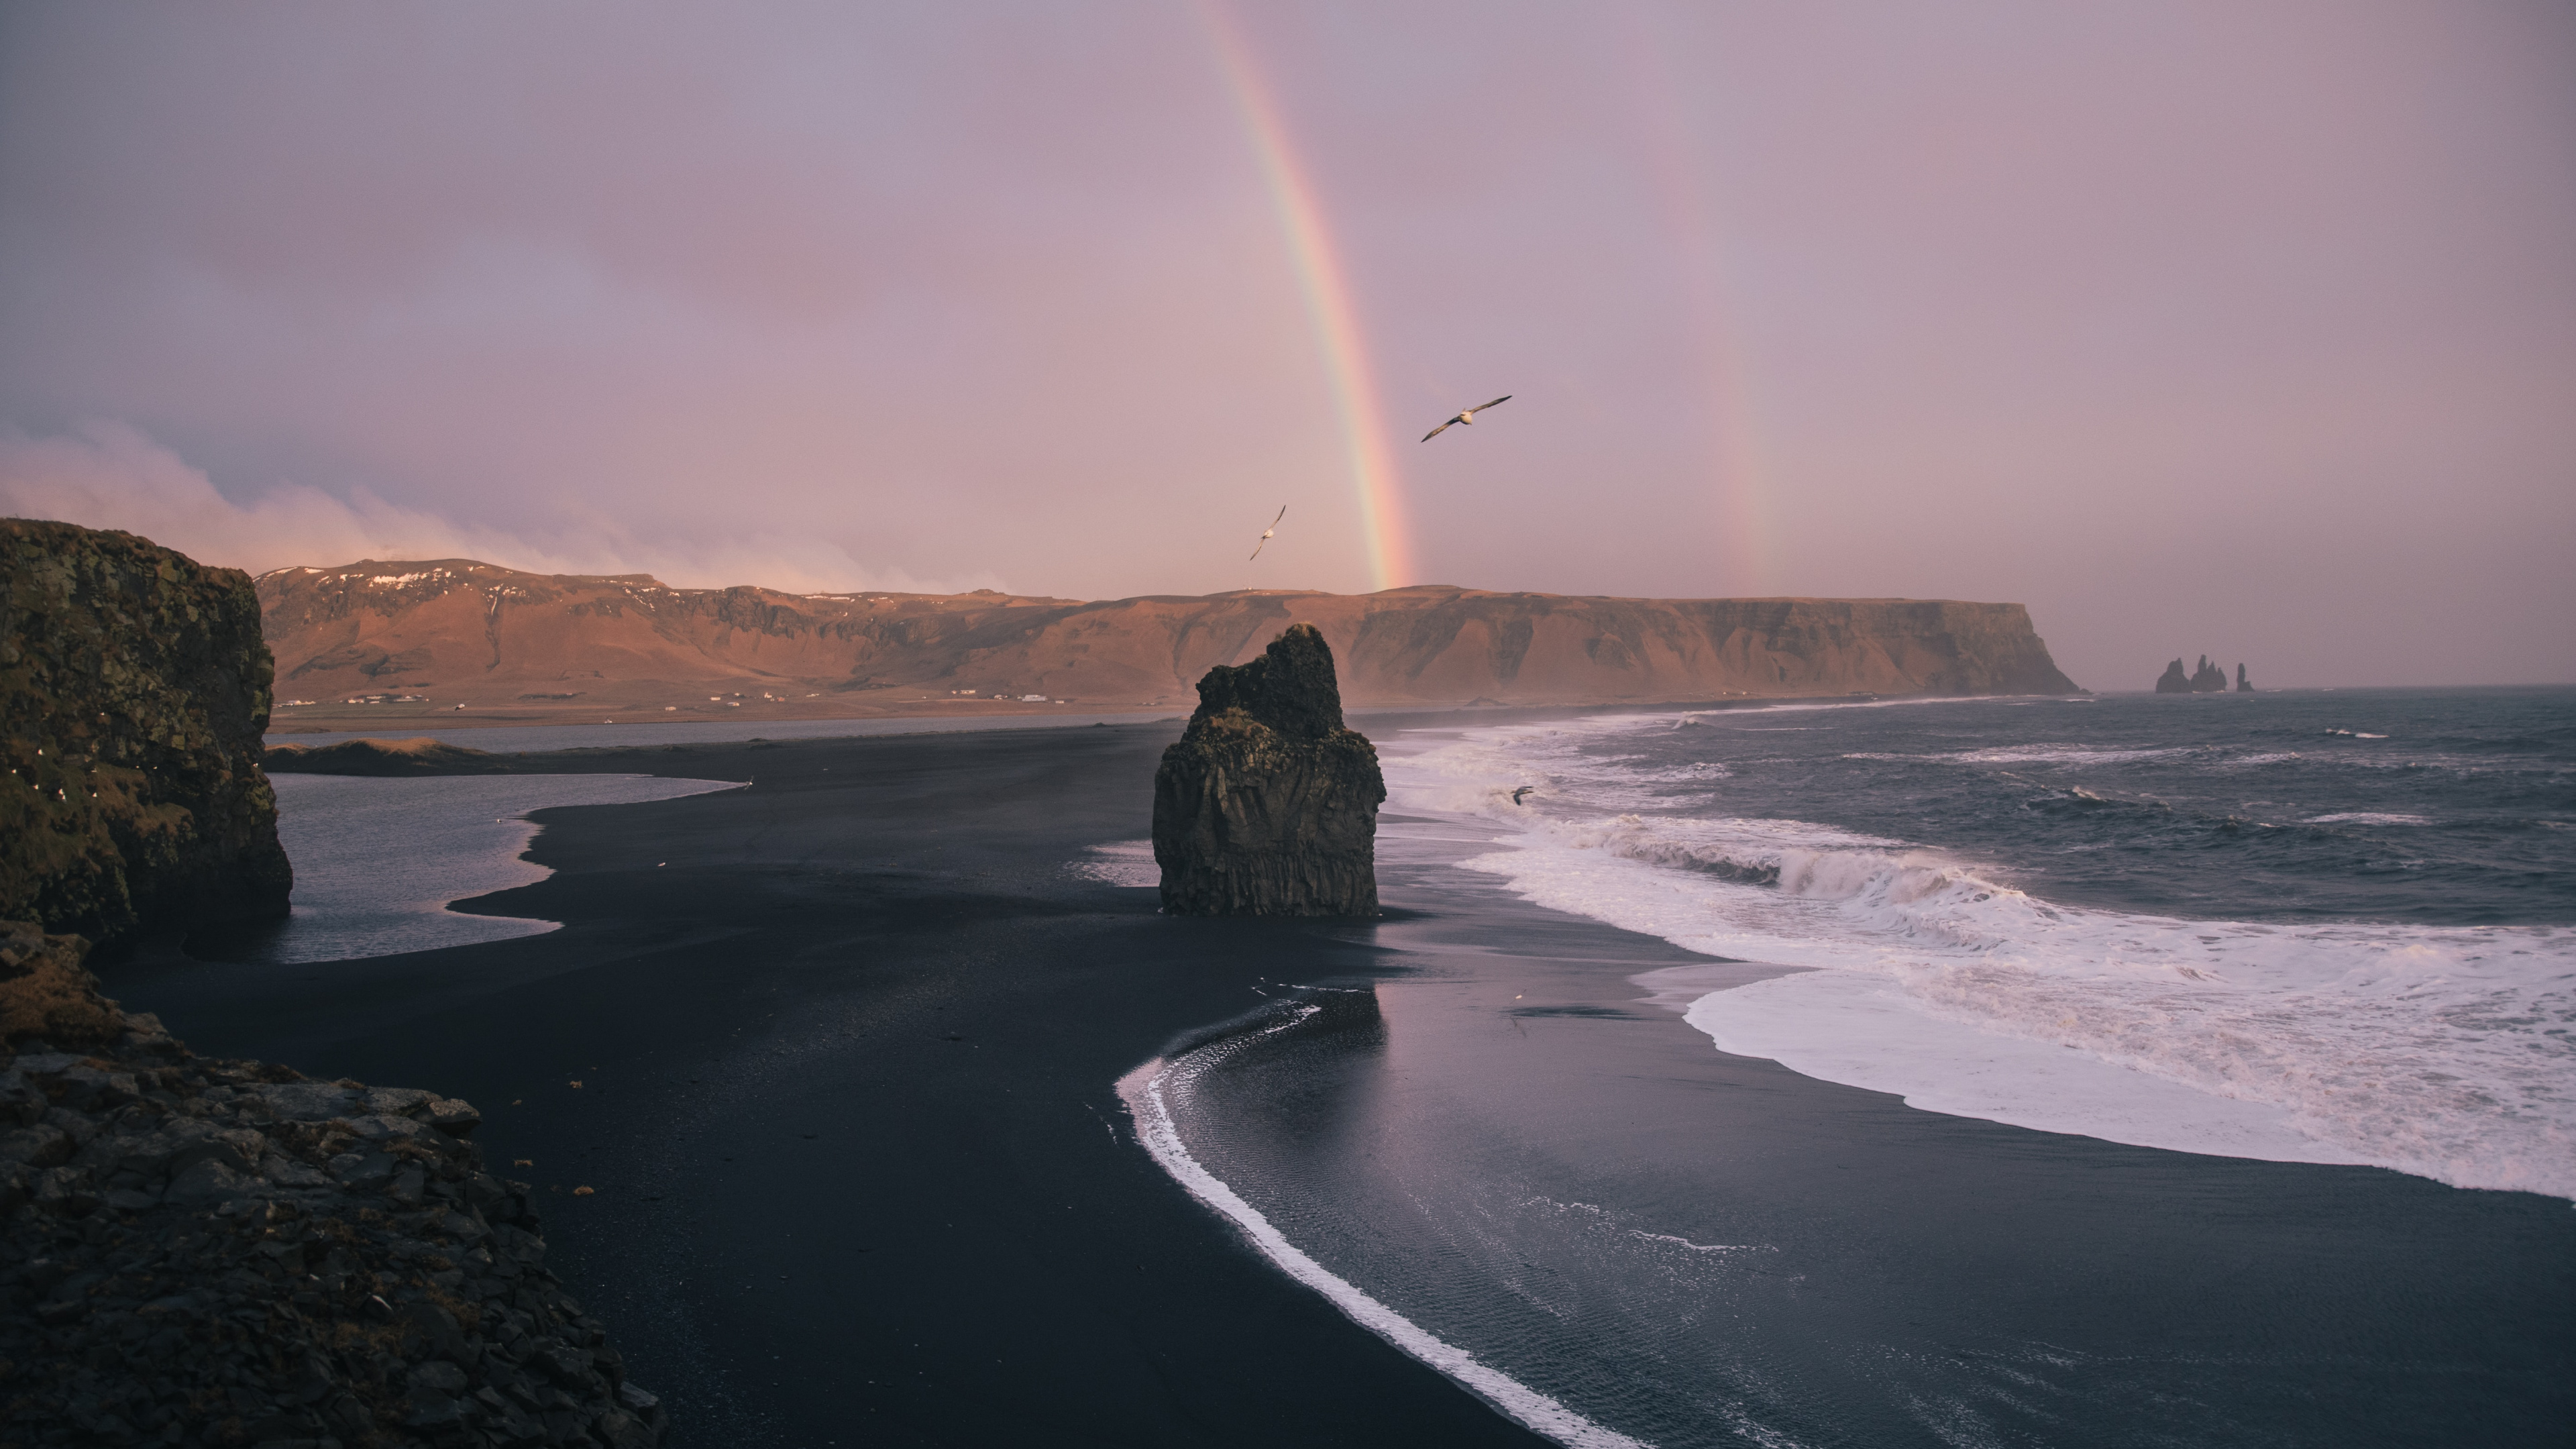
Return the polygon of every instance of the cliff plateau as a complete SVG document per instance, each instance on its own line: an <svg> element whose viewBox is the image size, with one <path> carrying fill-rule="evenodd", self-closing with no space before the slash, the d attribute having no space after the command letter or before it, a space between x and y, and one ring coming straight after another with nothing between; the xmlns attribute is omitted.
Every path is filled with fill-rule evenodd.
<svg viewBox="0 0 2576 1449"><path fill-rule="evenodd" d="M1373 849L1377 811L1386 794L1373 745L1344 725L1332 651L1313 625L1293 624L1253 662L1211 668L1198 685L1201 701L1182 739L1166 749L1155 777L1153 839L1165 912L1178 915L1377 915Z"/></svg>
<svg viewBox="0 0 2576 1449"><path fill-rule="evenodd" d="M992 593L799 595L758 588L672 589L647 576L535 576L462 559L278 570L257 581L266 633L278 660L280 691L316 701L282 710L281 721L455 717L457 723L648 712L658 715L852 715L1019 708L1023 696L1105 709L1179 701L1208 667L1247 662L1289 624L1315 625L1340 662L1343 697L1352 706L1652 702L1762 696L2072 693L2020 605L1908 600L1737 599L1641 600L1419 586L1359 596L1281 590L1085 601Z"/></svg>
<svg viewBox="0 0 2576 1449"><path fill-rule="evenodd" d="M106 943L150 931L285 915L293 876L276 834L274 796L259 764L270 706L271 664L252 581L238 570L208 568L134 535L10 518L0 522L0 744L11 777L0 785L0 919L24 918Z"/></svg>

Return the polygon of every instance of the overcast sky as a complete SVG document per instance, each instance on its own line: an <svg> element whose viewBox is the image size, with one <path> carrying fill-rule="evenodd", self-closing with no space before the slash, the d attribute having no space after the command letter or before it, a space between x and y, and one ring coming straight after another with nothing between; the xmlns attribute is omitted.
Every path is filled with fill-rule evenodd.
<svg viewBox="0 0 2576 1449"><path fill-rule="evenodd" d="M512 565L810 589L995 587L1076 597L1417 583L1644 596L1854 595L2025 601L2068 673L2092 688L2144 688L2175 653L2249 662L2258 685L2576 681L2576 5L2530 2L1371 4L12 6L0 10L0 510L132 528L211 561L253 568L462 553ZM1505 392L1511 403L1423 444L1441 416ZM1257 562L1244 555L1282 503L1290 512Z"/></svg>

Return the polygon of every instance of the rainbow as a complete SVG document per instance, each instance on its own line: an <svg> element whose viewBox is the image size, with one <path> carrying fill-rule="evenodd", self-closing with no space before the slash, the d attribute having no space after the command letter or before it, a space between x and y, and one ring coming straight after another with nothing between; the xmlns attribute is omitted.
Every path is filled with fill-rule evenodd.
<svg viewBox="0 0 2576 1449"><path fill-rule="evenodd" d="M1722 279L1725 230L1702 164L1693 159L1683 90L1667 58L1678 50L1670 37L1654 35L1644 14L1627 10L1623 31L1639 76L1631 94L1645 121L1638 157L1655 182L1654 193L1683 259L1678 290L1702 377L1710 494L1719 557L1725 561L1725 593L1761 595L1777 587L1772 524L1762 486L1771 475L1726 309Z"/></svg>
<svg viewBox="0 0 2576 1449"><path fill-rule="evenodd" d="M1230 17L1216 0L1203 0L1197 7L1257 154L1277 212L1337 410L1361 518L1373 589L1396 587L1415 576L1416 562L1397 494L1398 479L1348 279L1322 219L1317 190L1299 162L1277 108Z"/></svg>

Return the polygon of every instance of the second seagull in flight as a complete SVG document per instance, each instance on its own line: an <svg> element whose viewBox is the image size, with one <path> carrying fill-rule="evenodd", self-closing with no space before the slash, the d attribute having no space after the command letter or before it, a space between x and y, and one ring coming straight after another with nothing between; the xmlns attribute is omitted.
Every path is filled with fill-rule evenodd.
<svg viewBox="0 0 2576 1449"><path fill-rule="evenodd" d="M1454 425L1471 425L1474 414L1494 407L1509 399L1511 395L1504 395L1484 404L1463 410L1445 421L1424 436L1423 441L1427 441Z"/></svg>
<svg viewBox="0 0 2576 1449"><path fill-rule="evenodd" d="M1255 549L1249 557L1256 559L1259 553L1269 540L1274 536L1277 524L1283 517L1287 507L1284 504L1279 513L1274 519L1273 524L1262 533Z"/></svg>

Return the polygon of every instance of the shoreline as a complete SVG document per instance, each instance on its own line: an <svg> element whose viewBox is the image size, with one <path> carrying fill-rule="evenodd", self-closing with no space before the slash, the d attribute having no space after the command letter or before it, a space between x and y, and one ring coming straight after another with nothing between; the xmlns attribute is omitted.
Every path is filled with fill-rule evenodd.
<svg viewBox="0 0 2576 1449"><path fill-rule="evenodd" d="M1037 1424L1110 1443L1545 1443L1287 1277L1145 1154L1117 1103L1117 1079L1265 1003L1279 981L1386 984L1395 999L1455 989L1462 960L1511 958L1537 970L1616 968L1618 1002L1634 1002L1637 971L1705 960L1657 940L1452 882L1381 843L1389 915L1377 922L1163 919L1150 892L1079 876L1087 847L1146 835L1153 763L1179 721L1137 725L585 750L515 768L755 780L747 790L644 805L545 812L531 859L556 871L546 882L468 902L473 911L564 921L556 934L413 955L271 968L159 958L115 970L110 988L204 1050L288 1061L316 1074L428 1082L484 1105L494 1155L524 1159L550 1216L556 1266L672 1409L675 1445L1008 1442ZM2157 1182L2187 1205L2231 1181L2296 1189L2219 1257L2247 1272L2354 1191L2378 1207L2360 1229L2368 1260L2435 1219L2513 1224L2528 1246L2525 1296L2576 1284L2558 1217L2372 1170L2223 1165L1912 1111L1890 1098L1716 1052L1675 1013L1657 1009L1656 1057L1680 1094L1612 1135L1698 1153L1703 1082L1731 1088L1727 1132L1845 1220L1868 1209L1826 1159L1875 1136L1905 1174L1960 1174L1950 1154L2047 1154ZM1637 1017L1573 1001L1494 1011L1501 1030L1559 1044ZM2207 1205L2160 1224L2146 1204L2095 1203L2119 1236L2188 1237ZM2046 1281L2088 1284L2101 1268L2062 1244ZM2434 1248L2450 1264L2503 1250L2445 1239ZM2294 1272L2330 1249L2309 1243L2266 1270Z"/></svg>
<svg viewBox="0 0 2576 1449"><path fill-rule="evenodd" d="M613 727L640 729L679 728L722 732L702 738L749 738L739 730L785 728L804 738L825 737L835 727L852 726L851 734L899 734L916 725L939 731L1000 727L1061 728L1093 722L1140 723L1169 717L1185 719L1197 702L1191 697L1153 703L1083 705L1082 701L989 700L976 707L963 700L923 700L921 708L854 714L824 710L801 712L794 707L727 717L708 710L691 715L615 709L450 713L424 708L397 713L334 713L330 706L276 706L265 735L269 743L309 743L307 735L340 738L468 735L485 730L527 731ZM1581 714L1757 709L1767 707L2064 697L2059 695L1935 694L1896 695L1858 692L1838 695L1738 695L1714 699L1649 701L1622 698L1528 703L1489 700L1397 702L1345 705L1350 719L1432 716L1504 721ZM276 711L292 707L304 711L287 718Z"/></svg>
<svg viewBox="0 0 2576 1449"><path fill-rule="evenodd" d="M554 769L758 779L746 790L644 805L543 812L532 859L557 871L545 882L468 902L469 910L564 921L550 935L342 963L260 967L162 957L117 968L110 987L204 1051L241 1049L322 1075L426 1081L486 1106L482 1139L535 1183L550 1219L554 1264L672 1411L673 1445L1011 1442L1033 1424L1116 1443L1545 1443L1281 1276L1133 1145L1113 1083L1180 1035L1258 1004L1262 978L1384 972L1361 923L1166 920L1148 891L1076 877L1083 846L1144 836L1153 765L1176 724L587 753Z"/></svg>

